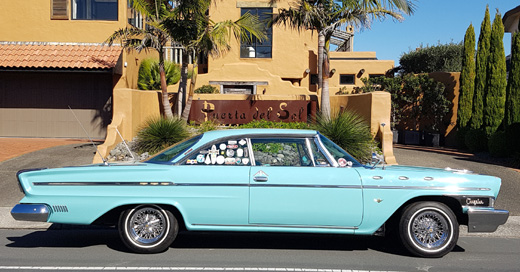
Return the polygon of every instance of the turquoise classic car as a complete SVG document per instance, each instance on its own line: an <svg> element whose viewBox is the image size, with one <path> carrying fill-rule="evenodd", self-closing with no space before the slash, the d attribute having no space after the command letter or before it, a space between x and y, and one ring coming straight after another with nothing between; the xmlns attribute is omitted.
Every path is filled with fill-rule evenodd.
<svg viewBox="0 0 520 272"><path fill-rule="evenodd" d="M451 251L457 243L460 224L467 225L470 232L493 232L508 219L509 211L493 209L502 181L496 177L479 175L463 170L361 164L334 143L316 131L307 130L255 129L208 131L179 143L142 162L119 164L102 164L54 169L23 170L16 174L25 197L10 212L15 219L70 224L108 224L117 226L123 243L133 251L141 253L154 253L166 250L176 238L179 228L191 231L246 231L328 233L358 235L372 235L385 232L389 235L398 236L403 245L414 255L425 257L440 257Z"/></svg>

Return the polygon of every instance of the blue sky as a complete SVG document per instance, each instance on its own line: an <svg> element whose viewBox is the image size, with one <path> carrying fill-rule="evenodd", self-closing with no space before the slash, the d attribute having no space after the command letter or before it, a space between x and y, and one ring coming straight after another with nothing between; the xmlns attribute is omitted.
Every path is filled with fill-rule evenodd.
<svg viewBox="0 0 520 272"><path fill-rule="evenodd" d="M480 26L484 17L486 5L489 4L491 22L493 22L497 8L502 15L520 4L519 0L489 0L485 1L479 0L417 0L415 13L411 16L406 16L404 22L397 22L391 19L387 19L381 22L377 21L372 22L370 29L356 30L354 38L354 51L375 51L379 60L395 60L395 66L399 66L399 59L402 54L421 46L442 44L462 41L468 26L472 23L475 30L475 35L477 42L480 31ZM506 55L510 54L511 33L504 33L504 46Z"/></svg>

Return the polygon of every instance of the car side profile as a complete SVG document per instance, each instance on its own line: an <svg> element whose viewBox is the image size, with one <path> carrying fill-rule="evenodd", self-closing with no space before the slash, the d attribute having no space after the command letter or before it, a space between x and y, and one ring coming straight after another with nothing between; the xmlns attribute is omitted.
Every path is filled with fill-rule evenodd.
<svg viewBox="0 0 520 272"><path fill-rule="evenodd" d="M460 225L468 225L468 232L492 232L507 221L509 211L495 209L494 204L500 190L501 180L496 177L475 174L465 170L441 169L401 166L362 165L345 151L317 131L308 130L258 129L237 129L206 132L183 141L142 162L115 164L100 164L52 169L21 170L17 174L20 186L26 196L10 211L14 219L67 224L103 224L116 225L123 243L133 251L141 253L155 253L164 251L172 244L181 228L190 231L243 231L321 233L360 235L372 235L386 231L388 235L397 235L403 244L413 255L425 257L440 257L450 252L457 243Z"/></svg>

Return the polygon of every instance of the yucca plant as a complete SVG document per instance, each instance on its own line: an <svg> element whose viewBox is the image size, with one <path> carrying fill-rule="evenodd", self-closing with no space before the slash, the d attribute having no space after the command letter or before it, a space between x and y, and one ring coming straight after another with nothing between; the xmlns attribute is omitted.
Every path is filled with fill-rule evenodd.
<svg viewBox="0 0 520 272"><path fill-rule="evenodd" d="M366 163L370 161L372 153L376 147L376 144L370 132L370 127L362 117L354 112L348 111L344 111L338 114L333 114L330 118L323 115L318 115L316 125L315 123L314 128L344 149L362 163Z"/></svg>
<svg viewBox="0 0 520 272"><path fill-rule="evenodd" d="M185 121L178 118L171 118L155 117L157 118L152 118L145 122L145 125L140 130L137 135L137 148L138 152L148 152L153 154L190 136Z"/></svg>
<svg viewBox="0 0 520 272"><path fill-rule="evenodd" d="M160 90L161 88L159 61L154 59L144 59L141 63L139 68L138 77L138 86L140 90ZM172 85L177 83L180 79L180 67L174 63L169 61L164 61L164 67L166 78L167 85Z"/></svg>

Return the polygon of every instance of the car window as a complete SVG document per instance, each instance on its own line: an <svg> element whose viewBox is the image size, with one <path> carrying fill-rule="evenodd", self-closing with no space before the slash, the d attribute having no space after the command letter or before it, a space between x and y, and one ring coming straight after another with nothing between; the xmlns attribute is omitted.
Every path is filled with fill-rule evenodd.
<svg viewBox="0 0 520 272"><path fill-rule="evenodd" d="M310 146L312 151L314 162L316 166L330 166L330 164L326 157L322 152L317 146L315 142L316 141L310 141Z"/></svg>
<svg viewBox="0 0 520 272"><path fill-rule="evenodd" d="M243 165L241 166L250 165L249 152L246 138L237 138L235 139L228 139L212 143L203 147L189 157L183 164L188 165Z"/></svg>
<svg viewBox="0 0 520 272"><path fill-rule="evenodd" d="M323 136L324 135L319 134L319 138L327 150L338 163L340 167L356 167L363 166L349 154L340 147L330 140Z"/></svg>
<svg viewBox="0 0 520 272"><path fill-rule="evenodd" d="M198 135L194 137L178 143L160 152L156 155L147 160L146 162L153 163L169 163L185 151L187 150L198 142L202 137L202 135Z"/></svg>
<svg viewBox="0 0 520 272"><path fill-rule="evenodd" d="M313 166L312 160L307 147L305 139L251 139L252 148L256 165L269 166Z"/></svg>

